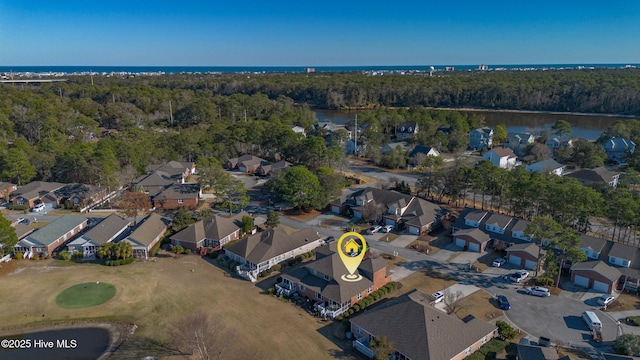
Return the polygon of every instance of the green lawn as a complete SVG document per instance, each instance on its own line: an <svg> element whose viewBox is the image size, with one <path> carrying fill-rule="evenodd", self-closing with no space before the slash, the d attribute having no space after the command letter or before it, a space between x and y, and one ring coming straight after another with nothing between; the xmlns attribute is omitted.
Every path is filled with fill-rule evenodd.
<svg viewBox="0 0 640 360"><path fill-rule="evenodd" d="M116 291L115 287L109 283L99 282L89 282L75 285L68 288L61 292L56 298L57 305L63 308L70 309L75 309L96 306L101 304L109 300L115 295Z"/></svg>

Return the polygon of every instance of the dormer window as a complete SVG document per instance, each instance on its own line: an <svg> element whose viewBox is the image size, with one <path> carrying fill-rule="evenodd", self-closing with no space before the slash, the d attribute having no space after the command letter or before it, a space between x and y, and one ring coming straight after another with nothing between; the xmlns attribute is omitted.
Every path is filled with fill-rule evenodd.
<svg viewBox="0 0 640 360"><path fill-rule="evenodd" d="M412 126L411 128L410 126L408 129L408 132L412 132L413 130Z"/></svg>

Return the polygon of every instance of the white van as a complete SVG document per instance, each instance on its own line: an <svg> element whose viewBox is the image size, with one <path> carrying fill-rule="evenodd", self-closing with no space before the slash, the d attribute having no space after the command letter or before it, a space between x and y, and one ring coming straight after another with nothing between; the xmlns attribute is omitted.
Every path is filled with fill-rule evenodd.
<svg viewBox="0 0 640 360"><path fill-rule="evenodd" d="M587 324L590 330L602 330L602 324L601 322L594 312L590 311L584 311L582 317L583 319Z"/></svg>

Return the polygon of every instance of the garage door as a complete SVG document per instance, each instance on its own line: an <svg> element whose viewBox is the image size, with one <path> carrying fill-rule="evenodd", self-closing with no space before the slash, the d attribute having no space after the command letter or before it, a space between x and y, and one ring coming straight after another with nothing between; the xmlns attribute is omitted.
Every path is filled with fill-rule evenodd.
<svg viewBox="0 0 640 360"><path fill-rule="evenodd" d="M332 205L331 209L333 213L338 214L340 214L340 206L336 205Z"/></svg>
<svg viewBox="0 0 640 360"><path fill-rule="evenodd" d="M409 233L415 235L419 235L419 228L411 226L409 228Z"/></svg>
<svg viewBox="0 0 640 360"><path fill-rule="evenodd" d="M593 289L598 292L605 293L609 293L609 285L605 283L597 281L594 281L593 285Z"/></svg>
<svg viewBox="0 0 640 360"><path fill-rule="evenodd" d="M574 283L585 288L588 288L589 280L588 278L579 275L575 275Z"/></svg>
<svg viewBox="0 0 640 360"><path fill-rule="evenodd" d="M395 227L395 225L396 225L394 220L392 219L385 219L385 225L391 225Z"/></svg>
<svg viewBox="0 0 640 360"><path fill-rule="evenodd" d="M512 264L519 266L521 266L521 258L517 256L511 255L509 255L509 262Z"/></svg>
<svg viewBox="0 0 640 360"><path fill-rule="evenodd" d="M460 238L456 238L456 246L463 248L467 245L465 244L467 244L465 240Z"/></svg>
<svg viewBox="0 0 640 360"><path fill-rule="evenodd" d="M535 270L536 266L537 265L535 261L527 260L526 259L525 265L525 269L531 270Z"/></svg>
<svg viewBox="0 0 640 360"><path fill-rule="evenodd" d="M469 251L476 252L480 252L480 246L479 244L470 242L469 245Z"/></svg>

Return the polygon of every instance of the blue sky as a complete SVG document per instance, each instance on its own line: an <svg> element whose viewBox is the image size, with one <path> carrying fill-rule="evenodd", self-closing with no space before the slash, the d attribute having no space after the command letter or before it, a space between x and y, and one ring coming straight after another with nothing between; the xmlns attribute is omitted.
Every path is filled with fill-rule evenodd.
<svg viewBox="0 0 640 360"><path fill-rule="evenodd" d="M67 1L0 0L0 66L60 65L129 66L321 66L511 64L640 63L640 0L589 1L558 0L518 1L396 1L392 2L343 0L309 1L189 0L185 1L101 0Z"/></svg>

